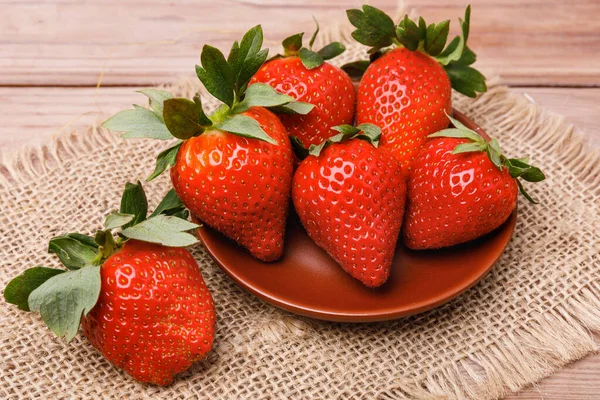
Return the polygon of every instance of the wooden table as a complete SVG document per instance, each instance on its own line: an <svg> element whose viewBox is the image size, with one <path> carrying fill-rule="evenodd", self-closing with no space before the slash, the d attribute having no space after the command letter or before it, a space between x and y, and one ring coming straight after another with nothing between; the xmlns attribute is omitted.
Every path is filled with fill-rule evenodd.
<svg viewBox="0 0 600 400"><path fill-rule="evenodd" d="M210 43L224 49L250 27L260 22L273 44L290 33L312 28L311 14L324 25L345 20L344 9L359 7L362 2L357 0L248 0L210 1L110 0L97 1L51 0L0 0L2 14L0 21L0 150L11 149L46 138L63 128L84 126L100 117L145 100L143 96L134 92L138 88L171 81L179 76L192 74L202 43ZM478 53L477 66L485 72L500 74L505 82L550 110L566 116L598 146L600 139L600 2L596 0L563 1L535 0L473 0L470 46ZM521 399L584 399L600 398L600 354L573 364L537 385L510 397ZM463 14L465 1L406 0L405 8L434 22L450 18L456 30L456 19ZM374 0L371 4L390 12L396 8L396 0Z"/></svg>

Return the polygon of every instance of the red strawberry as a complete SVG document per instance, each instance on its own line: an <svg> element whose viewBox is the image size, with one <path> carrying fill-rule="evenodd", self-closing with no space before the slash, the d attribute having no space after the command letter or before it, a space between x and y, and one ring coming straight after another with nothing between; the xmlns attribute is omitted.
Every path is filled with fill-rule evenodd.
<svg viewBox="0 0 600 400"><path fill-rule="evenodd" d="M169 92L153 90L141 91L149 97L152 111L139 107L119 113L104 123L106 128L126 132L125 137L137 137L142 136L166 139L175 137L182 140L159 155L155 171L148 180L153 179L170 166L173 186L185 205L204 222L247 248L253 256L264 261L273 261L281 257L293 169L293 154L287 132L278 118L264 107L273 107L284 112L306 114L314 107L308 103L296 102L292 97L279 93L267 84L258 83L246 88L250 79L267 59L267 50L262 50L262 29L258 26L246 33L240 43L235 42L227 59L219 50L208 45L204 46L201 56L202 66L196 66L197 75L209 92L224 104L210 116L205 115L198 95L192 101L182 98L173 98Z"/></svg>
<svg viewBox="0 0 600 400"><path fill-rule="evenodd" d="M111 362L131 375L137 380L162 385L170 384L175 374L188 369L193 363L203 358L210 350L213 343L215 327L215 311L212 298L203 279L197 264L190 252L182 248L168 248L164 246L137 241L128 241L120 250L105 261L101 268L102 289L96 305L82 321L83 331L88 340Z"/></svg>
<svg viewBox="0 0 600 400"><path fill-rule="evenodd" d="M277 140L277 145L220 131L207 131L200 136L191 138L182 144L171 172L173 186L186 206L203 221L249 249L253 256L265 261L272 261L282 257L284 236L293 169L293 155L286 130L275 115L262 107L254 107L242 114L254 119L269 136Z"/></svg>
<svg viewBox="0 0 600 400"><path fill-rule="evenodd" d="M445 247L469 241L492 231L504 223L513 211L517 200L517 186L532 201L516 178L521 177L528 181L536 182L544 179L543 173L537 168L530 165L523 159L508 159L503 156L496 140L487 142L480 136L452 118L453 123L457 129L447 129L432 135L419 154L413 165L414 169L408 181L408 194L407 207L404 225L404 241L407 247L414 249L428 249Z"/></svg>
<svg viewBox="0 0 600 400"><path fill-rule="evenodd" d="M455 38L444 51L449 29L449 21L427 26L421 17L418 26L406 16L396 28L389 17L375 7L363 6L363 10L347 10L351 23L358 28L353 34L353 38L366 45L373 46L370 51L372 62L364 72L358 88L356 122L361 123L374 123L382 128L382 146L390 149L402 163L404 173L408 176L415 158L429 135L448 126L449 121L444 114L451 111L451 88L471 97L486 90L485 77L469 66L475 61L475 55L466 45L469 30L470 6L465 12L465 22L461 20L462 36ZM365 61L347 65L342 68L350 71L365 66ZM390 45L398 41L402 46L382 52L381 48Z"/></svg>
<svg viewBox="0 0 600 400"><path fill-rule="evenodd" d="M413 52L405 48L396 48L386 53L371 64L362 78L358 88L357 123L371 123L380 125L383 133L381 145L390 149L403 165L403 173L408 174L413 161L428 135L448 127L448 122L445 113L451 111L451 87L449 78L440 64L429 56L420 52Z"/></svg>
<svg viewBox="0 0 600 400"><path fill-rule="evenodd" d="M329 136L331 127L338 125L353 123L356 97L353 84L349 76L340 69L324 61L332 58L342 53L345 49L341 43L332 43L326 46L318 52L302 47L302 33L290 37L284 40L285 56L276 57L264 64L251 80L250 84L258 82L266 83L280 92L288 95L299 101L303 101L315 105L314 109L306 115L281 115L280 118L291 136L298 137L304 146L308 148L312 144L319 144ZM311 48L319 27L313 36L310 43Z"/></svg>
<svg viewBox="0 0 600 400"><path fill-rule="evenodd" d="M349 126L336 127L341 133L331 138L319 146L311 146L310 154L296 170L293 181L292 194L293 203L301 221L310 237L332 257L349 274L369 287L377 287L383 284L388 278L403 217L406 189L400 164L388 150L376 148L380 133L377 127L367 124L356 128ZM359 129L365 133L357 136Z"/></svg>
<svg viewBox="0 0 600 400"><path fill-rule="evenodd" d="M9 283L4 292L5 300L27 311L38 311L50 329L59 336L65 336L70 341L76 334L81 321L85 336L108 360L140 381L162 385L170 384L175 374L187 369L210 351L214 337L216 316L212 298L205 284L197 264L191 254L183 247L197 242L196 237L184 231L199 227L181 218L188 215L175 192L171 190L152 215L147 219L147 202L142 186L126 184L119 213L111 213L106 220L106 230L98 231L94 237L73 233L54 238L50 241L49 252L56 254L69 270L37 267L27 270ZM122 229L116 242L111 230L116 228Z"/></svg>

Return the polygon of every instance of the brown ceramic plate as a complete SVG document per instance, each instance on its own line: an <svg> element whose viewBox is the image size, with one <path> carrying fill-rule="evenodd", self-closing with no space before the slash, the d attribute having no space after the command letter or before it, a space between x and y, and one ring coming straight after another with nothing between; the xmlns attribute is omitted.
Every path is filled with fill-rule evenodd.
<svg viewBox="0 0 600 400"><path fill-rule="evenodd" d="M198 230L199 236L211 256L224 271L240 286L260 298L276 306L301 315L330 321L363 322L390 320L419 313L441 305L456 297L474 285L486 275L503 252L513 233L517 216L516 209L504 224L493 232L474 241L442 250L428 251L412 251L403 246L399 240L389 279L383 286L375 290L366 288L358 281L347 274L321 249L311 241L295 214L290 215L286 237L286 244L283 259L273 263L264 263L255 259L244 249L214 230L205 226ZM470 128L484 134L475 124L459 113L454 112L457 119Z"/></svg>

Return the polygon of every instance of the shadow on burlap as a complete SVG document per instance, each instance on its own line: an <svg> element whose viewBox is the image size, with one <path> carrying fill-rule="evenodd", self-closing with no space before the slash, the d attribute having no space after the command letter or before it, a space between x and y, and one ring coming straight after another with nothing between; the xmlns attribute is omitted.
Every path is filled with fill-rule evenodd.
<svg viewBox="0 0 600 400"><path fill-rule="evenodd" d="M521 201L515 236L492 272L476 286L451 303L421 315L386 323L356 324L327 323L299 317L268 305L238 288L209 258L200 244L192 249L215 300L218 316L216 344L210 355L166 388L140 384L111 365L80 335L69 345L56 338L43 324L38 314L24 313L0 300L0 397L4 399L29 398L162 398L166 399L209 398L465 398L482 399L495 398L541 379L569 362L580 358L598 349L590 332L600 330L600 212L600 151L586 143L563 118L547 113L493 80L487 93L474 100L456 96L453 104L498 139L510 156L528 155L548 174L545 182L527 187L540 204L536 206ZM118 208L121 189L126 181L143 180L153 169L156 154L168 145L147 140L124 140L95 126L83 132L64 133L46 145L6 155L0 165L0 284L3 288L11 277L34 265L59 267L56 259L45 253L50 237L71 231L92 232L99 228L104 214ZM145 186L152 205L170 188L167 174ZM190 97L200 85L187 81L168 87L176 94ZM335 62L339 64L362 56L363 48L353 46Z"/></svg>

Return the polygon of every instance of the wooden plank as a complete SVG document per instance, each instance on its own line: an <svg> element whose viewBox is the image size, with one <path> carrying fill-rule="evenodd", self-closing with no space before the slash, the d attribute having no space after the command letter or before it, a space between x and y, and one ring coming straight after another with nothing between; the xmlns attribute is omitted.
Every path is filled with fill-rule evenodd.
<svg viewBox="0 0 600 400"><path fill-rule="evenodd" d="M600 398L600 354L596 354L587 357L561 370L537 384L527 388L517 393L507 396L505 400L590 400Z"/></svg>
<svg viewBox="0 0 600 400"><path fill-rule="evenodd" d="M180 75L191 75L202 44L207 42L225 49L252 25L261 23L272 45L287 35L300 30L312 30L311 15L317 17L323 25L345 20L344 9L361 6L363 0L242 0L182 2L105 0L100 2L21 0L0 0L3 17L0 27L0 85L95 85L101 77L103 85L149 85L153 83L167 82ZM600 2L592 0L560 1L526 0L517 3L509 0L472 0L473 9L470 45L478 54L478 66L487 71L494 70L502 75L507 83L522 85L573 85L600 86L600 33L592 16L600 16ZM448 0L441 3L434 0L405 0L406 7L415 15L421 12L429 20L451 19L456 30L456 19L463 14L464 0ZM391 12L396 8L397 0L377 0L370 3Z"/></svg>

